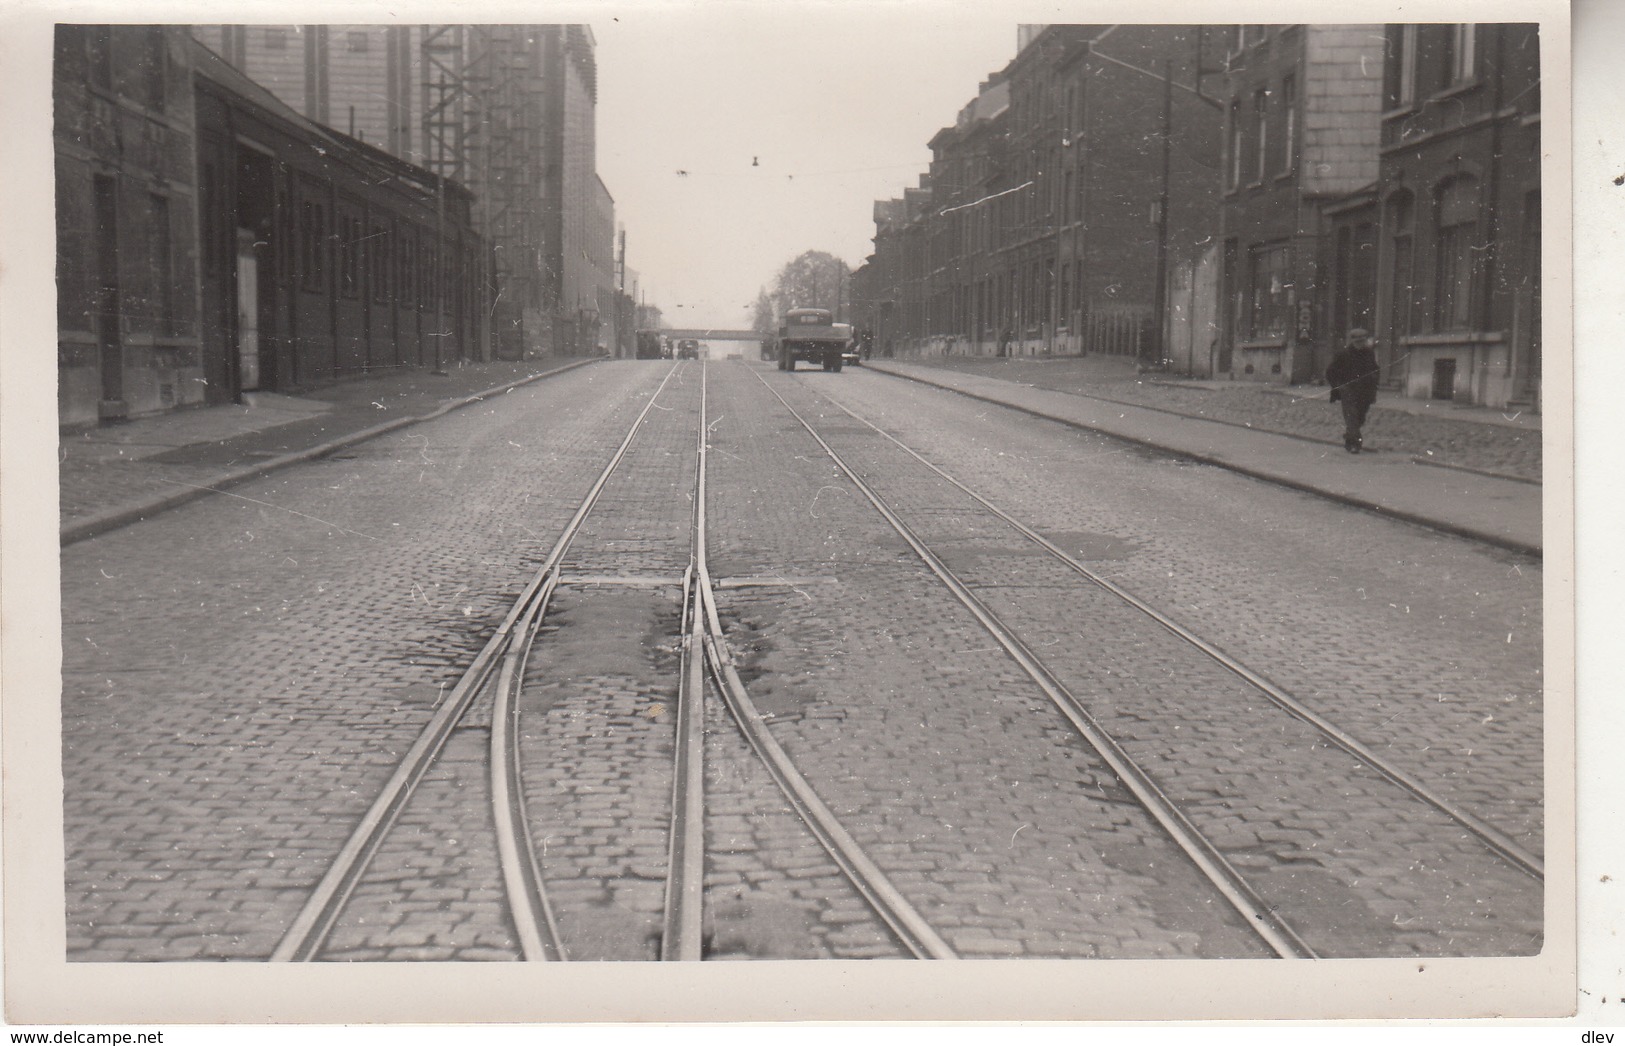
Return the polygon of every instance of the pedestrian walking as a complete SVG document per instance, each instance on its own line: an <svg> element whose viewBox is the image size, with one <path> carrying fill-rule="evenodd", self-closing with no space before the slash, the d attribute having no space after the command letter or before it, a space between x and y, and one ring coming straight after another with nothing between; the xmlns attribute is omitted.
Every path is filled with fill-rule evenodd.
<svg viewBox="0 0 1625 1046"><path fill-rule="evenodd" d="M1005 328L1001 332L998 344L998 349L997 353L998 357L1003 358L1008 357L1010 346L1013 336L1009 328Z"/></svg>
<svg viewBox="0 0 1625 1046"><path fill-rule="evenodd" d="M1330 400L1341 404L1345 426L1344 447L1350 453L1360 453L1363 441L1361 431L1370 408L1375 401L1380 377L1380 368L1373 349L1374 341L1366 330L1358 328L1350 331L1343 347L1333 358L1327 369L1325 377L1330 389Z"/></svg>

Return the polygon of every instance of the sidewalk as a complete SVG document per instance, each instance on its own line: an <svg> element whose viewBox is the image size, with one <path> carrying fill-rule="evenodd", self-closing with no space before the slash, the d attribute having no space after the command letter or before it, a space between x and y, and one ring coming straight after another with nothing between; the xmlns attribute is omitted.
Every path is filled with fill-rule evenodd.
<svg viewBox="0 0 1625 1046"><path fill-rule="evenodd" d="M295 462L309 460L401 427L431 418L542 377L593 362L602 357L544 357L517 362L474 363L451 367L443 377L416 368L344 381L294 396L263 392L249 394L247 403L185 409L58 437L60 533L65 546Z"/></svg>
<svg viewBox="0 0 1625 1046"><path fill-rule="evenodd" d="M1062 360L986 360L952 358L929 361L866 360L869 368L1161 450L1403 520L1533 555L1541 555L1542 489L1539 483L1539 417L1441 417L1398 405L1368 422L1368 453L1349 455L1341 448L1341 421L1318 389L1319 403L1302 398L1316 390L1304 388L1265 392L1256 387L1240 389L1246 401L1227 402L1231 391L1194 388L1183 382L1170 389L1162 375L1135 376L1118 361ZM1290 421L1296 428L1315 421L1330 426L1326 433L1282 431L1266 424L1280 421L1276 405L1313 413ZM1402 443L1415 440L1453 450L1459 460L1437 468L1427 454L1408 453ZM1532 456L1534 479L1460 463L1477 450L1476 460L1527 470ZM1257 426L1237 407L1252 407ZM1169 401L1132 403L1130 397Z"/></svg>
<svg viewBox="0 0 1625 1046"><path fill-rule="evenodd" d="M905 361L919 366L943 368L1189 416L1341 446L1341 414L1328 400L1324 385L1283 386L1239 381L1186 379L1162 373L1137 374L1132 358L1090 356L1086 357L951 357ZM1383 391L1373 409L1364 433L1368 452L1403 454L1427 463L1538 483L1542 478L1541 415L1407 398Z"/></svg>

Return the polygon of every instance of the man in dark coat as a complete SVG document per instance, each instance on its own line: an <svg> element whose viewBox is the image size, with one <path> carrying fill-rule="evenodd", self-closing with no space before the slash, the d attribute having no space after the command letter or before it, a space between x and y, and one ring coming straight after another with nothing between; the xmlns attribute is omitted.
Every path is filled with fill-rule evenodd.
<svg viewBox="0 0 1625 1046"><path fill-rule="evenodd" d="M1345 424L1344 445L1349 453L1359 453L1362 445L1361 429L1376 397L1380 376L1380 370L1369 333L1361 328L1350 331L1343 349L1334 356L1326 371L1326 382L1331 386L1330 400L1341 404Z"/></svg>

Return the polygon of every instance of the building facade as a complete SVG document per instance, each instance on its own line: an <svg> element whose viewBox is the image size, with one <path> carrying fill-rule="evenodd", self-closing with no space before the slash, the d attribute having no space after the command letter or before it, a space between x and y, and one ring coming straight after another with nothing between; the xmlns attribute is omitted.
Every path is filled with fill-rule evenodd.
<svg viewBox="0 0 1625 1046"><path fill-rule="evenodd" d="M69 429L196 404L232 402L258 390L290 391L381 368L430 365L467 354L480 341L487 300L477 276L487 249L471 226L471 197L465 188L311 120L177 27L60 25L56 32L54 88L59 310L59 424Z"/></svg>
<svg viewBox="0 0 1625 1046"><path fill-rule="evenodd" d="M1384 347L1385 377L1407 395L1501 407L1539 409L1541 374L1540 315L1541 200L1540 73L1538 27L1524 24L1388 25L1383 80L1379 174L1370 203L1377 225L1373 328Z"/></svg>
<svg viewBox="0 0 1625 1046"><path fill-rule="evenodd" d="M1328 210L1376 181L1384 46L1381 30L1368 25L1238 25L1219 30L1216 48L1228 68L1222 90L1226 105L1221 220L1223 259L1221 330L1215 371L1242 380L1297 384L1317 379L1350 328L1370 328L1370 221L1345 214L1341 224L1354 238L1343 254L1343 279L1335 278L1333 219Z"/></svg>
<svg viewBox="0 0 1625 1046"><path fill-rule="evenodd" d="M582 258L612 252L613 225L606 237L596 217L596 43L586 25L238 26L198 26L194 33L215 52L309 117L467 186L475 195L474 222L493 247L481 276L496 302L488 340L472 350L481 358L513 358L541 352L594 351L599 340L591 316L584 320L578 300L596 301L595 271ZM588 246L588 234L605 240Z"/></svg>
<svg viewBox="0 0 1625 1046"><path fill-rule="evenodd" d="M917 197L876 205L876 253L858 274L859 298L873 303L875 331L893 330L905 351L1031 354L1098 352L1165 359L1175 340L1169 275L1179 263L1212 251L1218 221L1215 206L1221 104L1205 90L1215 75L1204 66L1203 31L1191 26L1048 25L1023 27L1021 50L930 143L934 159ZM889 307L895 313L888 324L878 315Z"/></svg>
<svg viewBox="0 0 1625 1046"><path fill-rule="evenodd" d="M66 426L89 425L205 401L206 390L199 313L196 136L190 62L185 30L160 26L63 26L56 30L53 75L58 307L59 421Z"/></svg>

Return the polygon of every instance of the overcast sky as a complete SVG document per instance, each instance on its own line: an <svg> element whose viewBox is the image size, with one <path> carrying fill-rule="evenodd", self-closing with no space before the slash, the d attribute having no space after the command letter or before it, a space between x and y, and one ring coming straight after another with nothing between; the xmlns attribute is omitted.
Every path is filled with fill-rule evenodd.
<svg viewBox="0 0 1625 1046"><path fill-rule="evenodd" d="M871 251L873 201L897 196L926 170L931 154L925 143L1015 54L1017 23L1001 5L943 5L937 18L918 5L765 5L662 7L591 20L599 61L598 166L628 237L628 266L639 274L645 299L663 308L667 324L748 327L754 297L788 260L807 249L826 250L857 267Z"/></svg>

